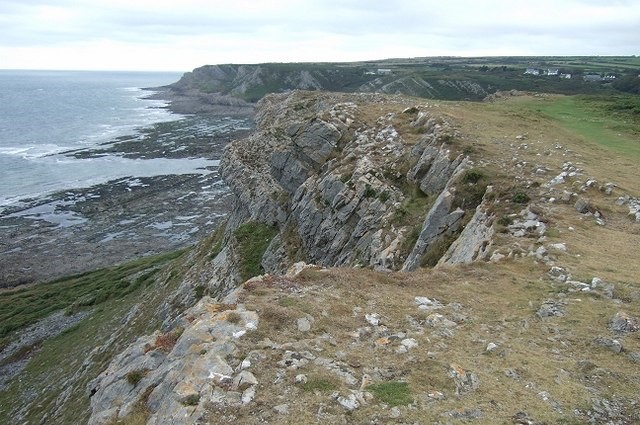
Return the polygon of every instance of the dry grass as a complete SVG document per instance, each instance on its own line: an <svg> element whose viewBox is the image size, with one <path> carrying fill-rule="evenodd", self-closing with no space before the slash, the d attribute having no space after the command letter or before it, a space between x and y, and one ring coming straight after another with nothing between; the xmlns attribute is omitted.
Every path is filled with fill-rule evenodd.
<svg viewBox="0 0 640 425"><path fill-rule="evenodd" d="M604 147L568 132L556 122L535 112L536 102L549 102L552 97L523 96L488 104L439 103L435 109L458 129L455 148L472 154L476 169L490 178L500 202L492 209L498 218L520 212L526 205L512 201L516 192L526 193L540 209L549 230L544 245L564 241L568 252L551 252L552 261L568 270L574 278L589 282L595 276L615 285L613 300L599 293L571 292L568 285L552 281L547 273L550 267L529 257L404 273L383 274L361 269L307 270L296 278L271 278L248 286L241 299L248 309L259 311L261 319L258 330L238 343L238 359L260 346L265 358L252 370L260 383L255 403L232 413L238 423L269 422L287 424L337 423L458 423L466 421L455 416L482 412L477 424L513 423L513 415L522 411L539 423L583 423L594 399L617 400L626 403L628 418L640 418L639 406L631 404L640 392L637 366L627 353L640 352L639 335L615 335L608 328L609 319L620 309L640 318L640 268L640 228L626 217L626 208L613 205L618 192L636 195L640 172L625 158L608 153ZM543 203L544 184L559 173L567 160L584 170L578 181L593 177L602 182L614 181L619 186L610 197L593 188L583 194L606 215L606 226L597 225L594 219L577 214L572 204ZM364 374L372 375L374 387L391 391L389 400L400 400L400 419L390 419L390 407L377 398L349 413L332 398L332 392L345 397L358 388ZM407 118L397 114L413 102L366 105L359 120L372 126L381 115L396 113L395 124L408 143L420 136L410 131ZM333 370L312 359L298 368L281 364L286 351L311 353L313 357L335 362L340 370L350 373L358 382L348 382ZM478 376L479 388L459 396L449 370L452 363ZM496 236L496 248L520 246L524 252L540 244L536 238L514 238L504 232ZM563 305L565 316L540 319L536 312L543 302L551 299ZM439 300L445 307L434 311L421 311L413 299L418 296ZM616 338L625 346L622 354L594 344L596 337ZM419 346L398 353L402 338L414 338ZM300 332L295 322L301 317L311 318L311 331ZM287 402L290 414L276 415L270 407ZM365 315L376 313L382 324L372 327ZM438 319L433 314L441 314L451 326L429 325ZM308 384L294 383L297 374L307 374ZM533 173L540 166L550 171L543 175ZM498 346L491 352L486 349L490 342ZM580 189L570 183L562 188ZM401 405L411 399L410 407Z"/></svg>
<svg viewBox="0 0 640 425"><path fill-rule="evenodd" d="M483 263L470 266L424 270L409 274L381 274L365 270L337 269L307 273L298 280L301 289L296 294L286 293L277 288L247 295L245 301L247 308L261 311L260 335L293 351L309 351L320 357L337 360L359 380L364 373L373 374L377 384L406 381L409 395L414 401L412 409L401 408L403 421L443 420L453 411L479 408L485 417L473 423L503 423L519 411L525 411L537 420L552 423L573 419L572 409L582 409L590 405L591 395L585 387L593 384L602 395L631 398L640 390L635 364L623 354L617 354L592 344L594 337L608 334L607 322L621 308L640 316L638 305L625 302L623 306L598 297L567 295L567 316L541 320L534 313L543 301L556 295L543 267L525 259L496 265ZM238 419L253 424L251 417L265 413L263 406L281 404L279 397L288 397L290 416L278 418L278 423L317 423L319 417L308 412L324 411L328 418L341 416L346 411L329 397L333 390L345 396L359 385L350 385L313 361L297 370L285 369L278 365L285 348L266 351L267 356L254 371L261 385L256 405ZM413 300L417 295L438 299L446 306L436 312L457 323L450 337L424 323L432 312L421 311ZM403 354L396 353L399 341L376 345L381 328L368 325L364 315L378 312L389 336L400 333L417 340L419 346ZM477 374L481 387L465 396L456 396L454 383L447 371L452 362ZM375 400L349 414L349 423L366 423L372 417L385 418L389 413ZM585 360L594 363L602 375L596 383L585 377L579 362ZM310 332L298 332L294 321L302 316L315 318ZM638 337L628 337L623 340L629 351L640 350ZM308 374L311 383L302 386L294 384L294 377L300 373ZM248 340L238 348L247 353L255 349L256 340ZM557 410L539 394L545 391L560 406ZM445 400L430 401L428 394L439 391L445 395ZM499 345L495 352L488 353L484 350L490 341ZM284 380L274 383L279 370L286 371ZM510 369L520 375L515 379L504 374ZM368 328L372 331L356 336L358 329ZM410 318L422 324L417 328L411 325ZM382 379L375 371L386 371Z"/></svg>

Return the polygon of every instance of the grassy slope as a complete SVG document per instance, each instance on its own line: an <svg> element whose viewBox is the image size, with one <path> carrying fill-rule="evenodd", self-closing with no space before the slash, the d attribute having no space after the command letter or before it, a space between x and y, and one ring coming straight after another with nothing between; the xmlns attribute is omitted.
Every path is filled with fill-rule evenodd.
<svg viewBox="0 0 640 425"><path fill-rule="evenodd" d="M0 423L40 423L47 416L47 423L54 424L85 423L90 413L86 384L105 369L112 357L120 352L139 336L151 333L159 328L158 306L174 291L182 270L180 257L183 250L158 256L145 258L121 265L43 284L0 293L0 309L3 313L3 326L20 327L44 317L52 311L63 309L91 309L91 314L81 322L54 338L45 341L35 353L29 354L30 359L19 379L15 379L0 394ZM133 319L124 326L123 318L137 305L137 311ZM25 422L16 422L16 417L21 417ZM60 408L64 399L64 407Z"/></svg>
<svg viewBox="0 0 640 425"><path fill-rule="evenodd" d="M612 111L606 109L611 107L605 99L578 97L561 97L548 102L536 102L534 109L558 121L563 128L583 138L589 143L595 143L620 155L628 156L636 161L640 159L640 142L638 128L633 116L628 115L616 116ZM622 97L620 102L625 101Z"/></svg>

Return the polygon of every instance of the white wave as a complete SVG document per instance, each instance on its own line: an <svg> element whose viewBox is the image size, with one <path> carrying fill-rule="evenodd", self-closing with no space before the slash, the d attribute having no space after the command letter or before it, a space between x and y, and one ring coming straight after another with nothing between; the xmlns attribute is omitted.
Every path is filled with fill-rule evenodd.
<svg viewBox="0 0 640 425"><path fill-rule="evenodd" d="M25 146L16 146L0 147L0 155L15 156L27 159L31 159L40 158L72 150L74 148L67 146L62 146L54 144L35 144L37 145Z"/></svg>

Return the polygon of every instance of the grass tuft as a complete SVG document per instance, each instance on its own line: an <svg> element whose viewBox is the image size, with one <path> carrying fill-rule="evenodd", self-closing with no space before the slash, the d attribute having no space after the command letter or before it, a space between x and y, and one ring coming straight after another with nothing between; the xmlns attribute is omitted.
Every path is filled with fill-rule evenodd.
<svg viewBox="0 0 640 425"><path fill-rule="evenodd" d="M405 382L391 381L393 382L388 382L371 385L367 389L381 402L393 406L404 406L413 403L413 399L408 384Z"/></svg>

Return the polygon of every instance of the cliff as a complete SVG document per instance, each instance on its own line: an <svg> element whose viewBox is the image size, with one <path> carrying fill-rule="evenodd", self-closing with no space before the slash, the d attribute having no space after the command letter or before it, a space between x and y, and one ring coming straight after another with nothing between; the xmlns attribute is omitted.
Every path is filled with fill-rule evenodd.
<svg viewBox="0 0 640 425"><path fill-rule="evenodd" d="M534 96L499 96L491 103L436 103L400 96L295 91L266 96L256 105L256 132L226 146L220 171L234 196L231 214L217 232L180 257L145 287L138 307L118 300L119 311L128 312L119 325L117 315L109 322L108 337L95 348L53 408L37 418L59 424L81 405L90 424L323 423L603 423L626 424L639 420L637 365L640 358L640 322L638 272L637 171L617 154L597 162L606 152L533 111L556 99Z"/></svg>
<svg viewBox="0 0 640 425"><path fill-rule="evenodd" d="M427 74L417 71L414 67L394 66L393 71L379 68L388 66L383 63L355 63L349 64L311 63L268 63L252 65L206 65L185 73L180 80L166 88L172 99L180 101L173 108L181 108L180 100L188 98L199 99L202 105L225 104L236 106L243 105L242 101L255 102L267 94L284 92L294 90L314 90L356 93L354 92L397 94L443 99L465 99L480 100L495 91L495 87L483 82L475 81L464 75L447 76L446 73Z"/></svg>

